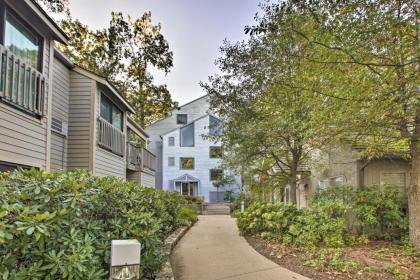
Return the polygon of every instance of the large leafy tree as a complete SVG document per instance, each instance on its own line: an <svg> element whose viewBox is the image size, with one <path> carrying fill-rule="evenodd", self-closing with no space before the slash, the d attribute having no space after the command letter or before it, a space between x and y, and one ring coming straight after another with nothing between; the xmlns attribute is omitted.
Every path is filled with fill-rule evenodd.
<svg viewBox="0 0 420 280"><path fill-rule="evenodd" d="M306 41L288 30L274 29L264 33L252 35L248 41L234 44L227 43L221 48L223 57L217 61L223 75L212 77L204 87L210 95L212 108L224 121L224 133L221 137L226 151L225 164L232 166L242 166L245 162L256 173L275 176L276 180L287 182L291 188L291 200L296 203L296 187L300 173L304 172L307 165L311 159L312 151L328 143L329 139L328 131L319 120L322 107L331 104L332 97L307 90L306 86L311 80L312 64L306 64L307 48ZM293 12L284 10L285 24L305 24L305 20ZM277 169L275 173L269 171L273 167ZM259 170L262 166L266 170Z"/></svg>
<svg viewBox="0 0 420 280"><path fill-rule="evenodd" d="M273 30L283 30L300 37L306 41L311 50L306 63L318 65L318 72L313 72L313 78L307 86L314 93L319 92L336 97L334 126L344 130L343 137L355 137L364 144L366 157L374 157L389 153L399 153L411 159L412 164L411 181L409 192L410 238L416 244L420 246L420 100L418 91L419 79L419 13L420 3L415 0L400 0L362 1L358 0L336 1L319 0L315 1L301 1L289 0L276 5L267 6L265 15L261 20L259 26L248 29L254 33L269 33ZM306 24L284 24L287 19L284 10L295 12L306 19Z"/></svg>
<svg viewBox="0 0 420 280"><path fill-rule="evenodd" d="M106 77L117 86L134 106L136 111L135 119L143 126L168 114L178 104L173 101L166 85L155 85L153 77L149 70L153 67L168 73L173 64L173 55L166 40L162 34L160 25L153 25L151 18L151 12L146 12L140 19L133 19L129 16L125 16L121 13L112 13L109 28L93 31L79 21L70 18L61 24L70 37L69 45L64 52L78 64L98 74Z"/></svg>

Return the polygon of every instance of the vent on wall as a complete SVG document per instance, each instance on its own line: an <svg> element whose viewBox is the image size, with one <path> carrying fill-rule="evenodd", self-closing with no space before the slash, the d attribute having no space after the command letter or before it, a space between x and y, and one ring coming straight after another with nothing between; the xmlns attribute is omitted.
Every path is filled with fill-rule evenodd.
<svg viewBox="0 0 420 280"><path fill-rule="evenodd" d="M67 136L68 126L68 124L67 123L55 118L52 118L51 128L52 130L53 131L62 135Z"/></svg>

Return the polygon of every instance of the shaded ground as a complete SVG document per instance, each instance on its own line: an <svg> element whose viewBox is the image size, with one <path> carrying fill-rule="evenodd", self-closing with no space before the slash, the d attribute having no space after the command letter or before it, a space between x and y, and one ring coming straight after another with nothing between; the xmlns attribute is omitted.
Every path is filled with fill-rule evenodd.
<svg viewBox="0 0 420 280"><path fill-rule="evenodd" d="M323 269L304 265L306 261L312 257L308 254L291 248L281 247L277 244L257 237L247 236L246 239L251 246L264 256L284 267L315 280L334 279L342 280L353 279L364 280L369 279L376 280L413 279L420 280L420 260L418 256L411 256L410 252L390 242L371 242L367 245L346 248L346 259L357 262L357 267L346 272L328 271L320 271Z"/></svg>
<svg viewBox="0 0 420 280"><path fill-rule="evenodd" d="M171 262L176 280L219 280L224 279L247 280L310 280L305 277L281 267L275 263L269 260L254 250L239 233L234 219L227 215L199 216L199 221L194 225L178 243L171 255Z"/></svg>

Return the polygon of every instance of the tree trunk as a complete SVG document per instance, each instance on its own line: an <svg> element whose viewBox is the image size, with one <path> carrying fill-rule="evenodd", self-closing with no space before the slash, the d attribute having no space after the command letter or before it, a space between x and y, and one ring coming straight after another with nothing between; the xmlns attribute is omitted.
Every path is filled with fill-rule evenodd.
<svg viewBox="0 0 420 280"><path fill-rule="evenodd" d="M290 188L290 201L294 204L296 205L297 203L296 193L298 192L296 191L297 185L297 167L293 162L291 167L290 174L289 182Z"/></svg>
<svg viewBox="0 0 420 280"><path fill-rule="evenodd" d="M416 246L420 247L420 106L417 106L416 111L415 127L411 144L412 163L411 182L408 195L409 213L409 234L411 242Z"/></svg>

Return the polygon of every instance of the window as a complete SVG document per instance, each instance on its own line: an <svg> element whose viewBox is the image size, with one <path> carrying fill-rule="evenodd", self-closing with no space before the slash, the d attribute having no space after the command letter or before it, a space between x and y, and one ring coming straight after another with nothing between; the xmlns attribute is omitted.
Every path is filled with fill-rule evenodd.
<svg viewBox="0 0 420 280"><path fill-rule="evenodd" d="M183 147L193 147L194 145L194 123L192 123L188 125L181 128L180 131L180 146Z"/></svg>
<svg viewBox="0 0 420 280"><path fill-rule="evenodd" d="M168 157L168 166L171 167L175 166L175 157Z"/></svg>
<svg viewBox="0 0 420 280"><path fill-rule="evenodd" d="M219 169L210 169L210 181L217 181L221 179L223 175L223 170Z"/></svg>
<svg viewBox="0 0 420 280"><path fill-rule="evenodd" d="M121 130L123 130L123 115L122 111L117 108L111 101L102 94L101 95L100 116L115 127Z"/></svg>
<svg viewBox="0 0 420 280"><path fill-rule="evenodd" d="M221 136L223 131L223 123L218 119L217 118L210 115L209 120L209 134L212 136Z"/></svg>
<svg viewBox="0 0 420 280"><path fill-rule="evenodd" d="M214 147L210 147L210 158L221 158L222 156L222 151L221 147L213 146Z"/></svg>
<svg viewBox="0 0 420 280"><path fill-rule="evenodd" d="M180 158L180 169L184 169L189 170L194 169L194 158Z"/></svg>
<svg viewBox="0 0 420 280"><path fill-rule="evenodd" d="M171 146L175 146L175 137L168 137L168 145Z"/></svg>
<svg viewBox="0 0 420 280"><path fill-rule="evenodd" d="M40 37L30 30L26 25L22 23L14 16L7 12L5 27L5 31L4 42L5 46L17 56L22 59L28 64L40 71L41 65L40 60L41 48L41 41Z"/></svg>
<svg viewBox="0 0 420 280"><path fill-rule="evenodd" d="M188 123L188 119L187 114L177 114L177 124L186 124Z"/></svg>

